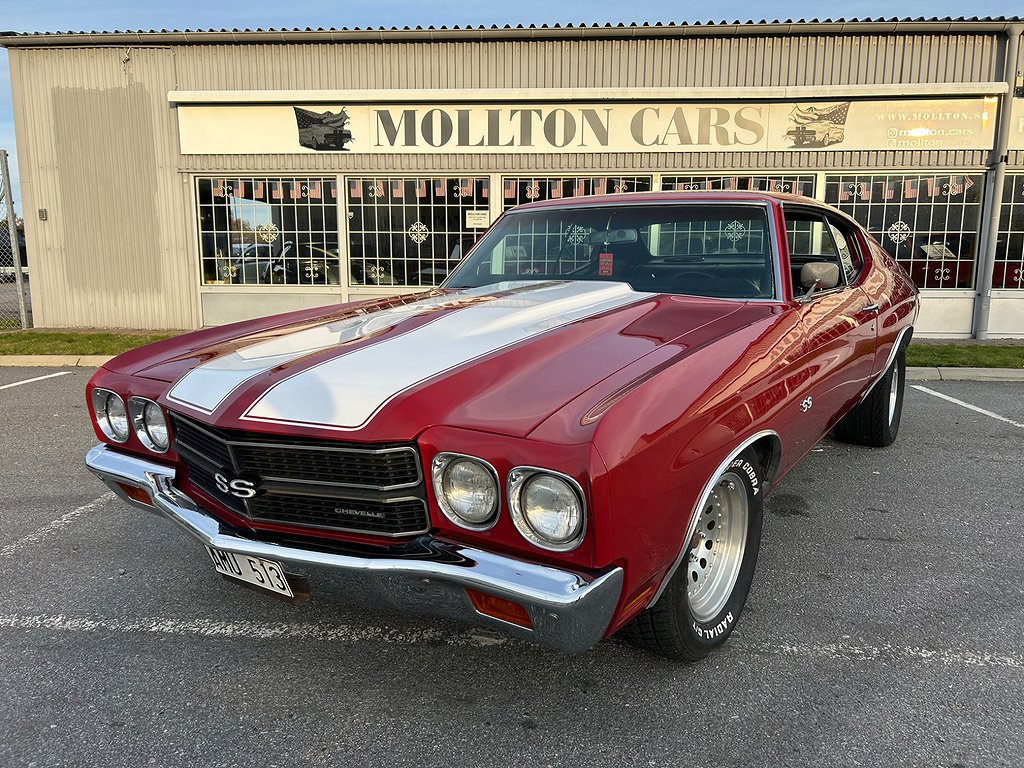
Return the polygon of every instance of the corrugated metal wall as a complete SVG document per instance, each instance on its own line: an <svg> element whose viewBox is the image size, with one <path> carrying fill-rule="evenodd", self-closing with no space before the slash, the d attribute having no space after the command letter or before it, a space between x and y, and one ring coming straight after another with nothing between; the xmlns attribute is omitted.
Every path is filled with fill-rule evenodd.
<svg viewBox="0 0 1024 768"><path fill-rule="evenodd" d="M173 57L169 49L132 49L126 62L124 48L11 50L12 79L27 240L32 251L31 279L35 325L45 327L188 328L199 325L197 302L198 281L190 239L183 222L191 200L189 188L178 172L176 121L165 94L175 87ZM46 221L38 220L37 209L46 209Z"/></svg>
<svg viewBox="0 0 1024 768"><path fill-rule="evenodd" d="M674 170L732 168L974 168L985 164L985 152L622 153L521 155L413 155L303 154L251 156L179 156L174 111L165 98L170 90L267 90L422 89L427 100L431 89L524 88L750 87L795 86L992 81L1001 79L1003 40L996 35L817 36L538 41L478 41L178 46L163 48L82 48L10 49L25 211L47 208L48 221L26 217L34 268L32 278L38 326L195 327L199 322L190 172L395 171Z"/></svg>

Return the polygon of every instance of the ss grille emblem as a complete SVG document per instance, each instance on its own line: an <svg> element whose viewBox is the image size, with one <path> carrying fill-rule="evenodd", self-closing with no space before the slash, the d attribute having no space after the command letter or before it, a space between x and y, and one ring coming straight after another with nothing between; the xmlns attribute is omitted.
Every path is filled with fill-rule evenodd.
<svg viewBox="0 0 1024 768"><path fill-rule="evenodd" d="M809 396L803 400L800 405L801 411L804 413L808 412L811 408L813 404L812 397Z"/></svg>
<svg viewBox="0 0 1024 768"><path fill-rule="evenodd" d="M222 473L218 472L213 476L218 490L225 494L229 494L238 498L245 499L253 498L257 493L257 482L240 478L229 479Z"/></svg>

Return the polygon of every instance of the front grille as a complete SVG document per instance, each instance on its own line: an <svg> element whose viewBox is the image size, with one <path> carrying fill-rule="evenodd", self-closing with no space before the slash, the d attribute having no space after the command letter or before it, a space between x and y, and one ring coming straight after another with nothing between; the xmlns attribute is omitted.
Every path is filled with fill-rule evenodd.
<svg viewBox="0 0 1024 768"><path fill-rule="evenodd" d="M341 526L350 531L392 535L400 535L409 531L419 531L423 529L424 508L422 500L417 498L402 499L383 502L368 500L354 500L317 497L276 495L266 494L253 498L249 503L250 514L253 520L263 520L300 525L331 528Z"/></svg>
<svg viewBox="0 0 1024 768"><path fill-rule="evenodd" d="M234 512L257 522L268 522L389 536L413 535L430 529L418 449L410 444L370 445L323 440L305 440L222 430L197 423L173 412L174 448L186 466L188 482ZM222 488L233 481L241 481L241 493L244 497L249 487L255 488L256 495L245 499Z"/></svg>
<svg viewBox="0 0 1024 768"><path fill-rule="evenodd" d="M330 483L346 486L382 490L414 486L420 479L418 455L408 448L386 448L374 453L348 448L326 448L259 443L235 445L234 451L239 463L265 478L291 478L323 483L325 478L331 478Z"/></svg>

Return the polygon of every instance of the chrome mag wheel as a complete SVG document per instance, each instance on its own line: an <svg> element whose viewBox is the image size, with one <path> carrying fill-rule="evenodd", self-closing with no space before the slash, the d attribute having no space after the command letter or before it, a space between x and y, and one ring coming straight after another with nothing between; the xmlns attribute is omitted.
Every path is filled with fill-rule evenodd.
<svg viewBox="0 0 1024 768"><path fill-rule="evenodd" d="M731 596L744 558L749 516L748 495L743 482L735 473L730 471L723 474L714 488L709 501L699 518L690 546L686 566L688 601L692 615L698 622L709 622L721 612Z"/></svg>
<svg viewBox="0 0 1024 768"><path fill-rule="evenodd" d="M892 372L888 402L888 424L892 426L896 413L899 393L900 391L901 375L900 366L894 363Z"/></svg>

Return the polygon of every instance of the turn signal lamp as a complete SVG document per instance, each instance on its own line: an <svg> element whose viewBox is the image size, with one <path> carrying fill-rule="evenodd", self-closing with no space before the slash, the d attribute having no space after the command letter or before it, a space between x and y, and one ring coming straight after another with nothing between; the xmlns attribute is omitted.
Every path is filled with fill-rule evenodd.
<svg viewBox="0 0 1024 768"><path fill-rule="evenodd" d="M152 500L148 492L141 488L121 483L117 483L118 487L124 492L126 496L134 501L151 506L153 506Z"/></svg>
<svg viewBox="0 0 1024 768"><path fill-rule="evenodd" d="M488 616L532 630L533 628L531 619L523 606L510 600L487 594L467 587L466 591L475 610L484 615Z"/></svg>

